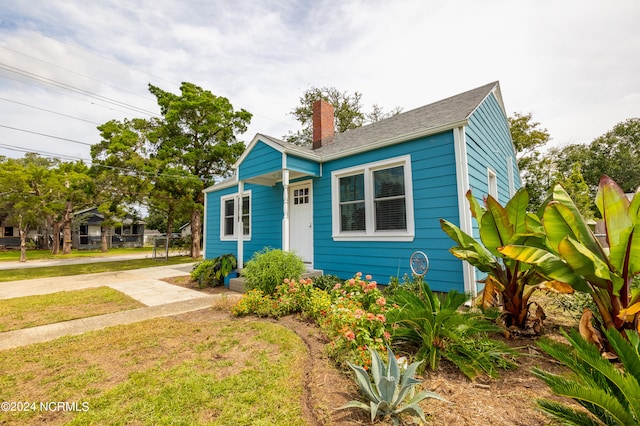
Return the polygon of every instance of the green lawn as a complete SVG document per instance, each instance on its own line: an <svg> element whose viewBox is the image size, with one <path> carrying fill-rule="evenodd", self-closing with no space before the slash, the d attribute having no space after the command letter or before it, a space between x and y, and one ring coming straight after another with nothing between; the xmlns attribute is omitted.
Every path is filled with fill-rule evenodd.
<svg viewBox="0 0 640 426"><path fill-rule="evenodd" d="M301 406L305 368L306 346L294 332L276 324L258 321L192 317L161 318L59 339L49 342L0 352L0 401L34 402L35 410L0 413L0 423L10 425L16 424L128 425L191 425L195 424L230 425L304 425ZM48 411L41 409L40 402L75 402L76 411Z"/></svg>
<svg viewBox="0 0 640 426"><path fill-rule="evenodd" d="M0 282L16 281L19 280L61 276L66 276L104 272L126 270L160 266L193 262L195 260L187 256L178 256L176 257L171 257L167 260L142 259L123 261L93 263L74 265L10 269L0 271Z"/></svg>
<svg viewBox="0 0 640 426"><path fill-rule="evenodd" d="M148 253L150 256L152 252L152 248L146 247L141 248L111 248L108 252L104 253L99 250L74 250L70 255L54 255L48 250L27 250L27 260L58 259L85 257L100 257L141 253ZM19 261L20 257L20 250L0 251L0 262L5 261Z"/></svg>
<svg viewBox="0 0 640 426"><path fill-rule="evenodd" d="M42 295L29 296L10 299L0 300L0 332L20 329L110 313L142 307L145 305L118 291L107 287L98 287L73 291L66 291Z"/></svg>

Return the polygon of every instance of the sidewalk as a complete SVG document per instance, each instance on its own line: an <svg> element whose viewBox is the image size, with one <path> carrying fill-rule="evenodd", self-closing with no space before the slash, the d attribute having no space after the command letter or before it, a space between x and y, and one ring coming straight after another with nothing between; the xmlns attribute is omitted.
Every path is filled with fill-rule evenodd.
<svg viewBox="0 0 640 426"><path fill-rule="evenodd" d="M59 259L41 259L29 260L27 255L27 262L11 261L0 261L0 270L27 268L34 268L52 266L58 266L73 265L91 263L97 263L128 260L152 258L152 253L137 253L133 254L108 256L82 257ZM160 266L163 262L159 260L158 262Z"/></svg>
<svg viewBox="0 0 640 426"><path fill-rule="evenodd" d="M124 293L148 306L147 307L31 328L0 333L0 350L48 341L66 335L75 335L116 325L133 323L156 317L169 316L204 309L211 306L222 295L210 295L161 281L162 278L188 275L194 263L169 265L133 270L71 276L46 278L0 283L0 300L18 297L104 286L108 286Z"/></svg>

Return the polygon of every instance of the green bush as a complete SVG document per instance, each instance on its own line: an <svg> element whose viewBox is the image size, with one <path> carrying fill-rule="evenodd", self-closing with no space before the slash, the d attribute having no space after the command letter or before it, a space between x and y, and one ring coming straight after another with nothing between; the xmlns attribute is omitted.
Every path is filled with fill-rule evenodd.
<svg viewBox="0 0 640 426"><path fill-rule="evenodd" d="M640 338L636 330L626 330L624 335L613 328L605 330L606 337L619 357L620 365L615 365L603 357L597 347L583 338L578 331L572 330L569 334L562 332L572 347L547 339L542 339L537 343L545 352L572 370L573 374L560 376L534 367L532 371L535 376L543 380L555 394L572 399L586 409L587 412L557 401L542 398L536 401L540 408L549 416L565 425L640 425Z"/></svg>
<svg viewBox="0 0 640 426"><path fill-rule="evenodd" d="M191 279L198 282L199 287L202 288L209 286L214 287L223 284L224 279L237 265L237 260L233 254L229 253L212 259L203 260L195 265L191 273Z"/></svg>
<svg viewBox="0 0 640 426"><path fill-rule="evenodd" d="M266 248L261 251L255 253L251 259L247 263L242 271L242 275L245 279L245 285L247 289L259 289L266 295L271 295L275 292L278 285L284 282L285 278L296 280L300 279L306 268L301 258L294 253L288 252L278 249L272 249Z"/></svg>
<svg viewBox="0 0 640 426"><path fill-rule="evenodd" d="M416 359L425 360L429 369L436 370L440 359L444 358L455 364L460 371L471 379L483 373L492 378L497 377L497 369L515 368L515 351L502 343L487 337L487 333L501 331L502 329L476 312L465 312L460 308L469 299L467 295L453 291L445 295L435 295L425 282L419 293L402 289L395 291L392 301L400 307L389 312L388 321L391 324L393 343L409 346L408 350L416 350Z"/></svg>
<svg viewBox="0 0 640 426"><path fill-rule="evenodd" d="M343 281L338 277L334 275L325 275L317 276L312 278L312 282L314 287L328 292L332 290L335 285Z"/></svg>

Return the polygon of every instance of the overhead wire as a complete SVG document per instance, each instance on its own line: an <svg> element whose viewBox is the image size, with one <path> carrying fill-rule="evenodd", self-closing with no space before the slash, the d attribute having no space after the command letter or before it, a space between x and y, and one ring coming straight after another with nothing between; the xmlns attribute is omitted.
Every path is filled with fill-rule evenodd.
<svg viewBox="0 0 640 426"><path fill-rule="evenodd" d="M12 103L31 108L50 113L86 122L91 124L98 125L103 124L96 122L92 121L78 117L47 109L28 104L9 99L0 97L0 101L1 100Z"/></svg>
<svg viewBox="0 0 640 426"><path fill-rule="evenodd" d="M160 117L157 113L132 105L101 95L61 82L3 63L0 63L0 69L26 77L40 82L58 87L93 98L97 99L110 104L152 117Z"/></svg>

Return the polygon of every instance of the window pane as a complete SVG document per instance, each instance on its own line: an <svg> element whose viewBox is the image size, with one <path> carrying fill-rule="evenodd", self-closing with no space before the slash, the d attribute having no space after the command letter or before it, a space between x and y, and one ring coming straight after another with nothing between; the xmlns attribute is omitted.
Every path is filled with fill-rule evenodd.
<svg viewBox="0 0 640 426"><path fill-rule="evenodd" d="M339 178L340 202L364 200L364 174L359 174L356 175Z"/></svg>
<svg viewBox="0 0 640 426"><path fill-rule="evenodd" d="M225 217L224 224L224 235L233 235L234 233L234 218L232 217Z"/></svg>
<svg viewBox="0 0 640 426"><path fill-rule="evenodd" d="M365 231L365 205L363 201L362 203L356 203L344 204L340 206L341 220L341 231Z"/></svg>
<svg viewBox="0 0 640 426"><path fill-rule="evenodd" d="M380 198L405 195L404 184L404 166L400 166L382 170L374 171L373 176L374 176L375 198Z"/></svg>
<svg viewBox="0 0 640 426"><path fill-rule="evenodd" d="M224 220L224 235L234 235L234 206L235 204L233 199L225 201L224 209L225 213Z"/></svg>
<svg viewBox="0 0 640 426"><path fill-rule="evenodd" d="M404 197L397 198L375 201L376 210L376 231L383 230L406 230L406 210Z"/></svg>
<svg viewBox="0 0 640 426"><path fill-rule="evenodd" d="M249 235L250 233L250 206L249 197L244 195L243 200L242 214L243 226L243 234L245 235Z"/></svg>
<svg viewBox="0 0 640 426"><path fill-rule="evenodd" d="M225 203L225 217L232 216L234 216L234 200L230 199L232 200L226 200Z"/></svg>
<svg viewBox="0 0 640 426"><path fill-rule="evenodd" d="M374 187L375 215L376 231L393 230L406 230L406 210L405 199L404 176L404 166L399 166L386 169L373 171Z"/></svg>

